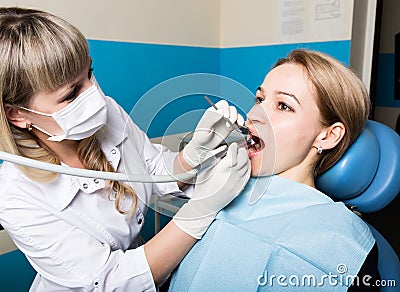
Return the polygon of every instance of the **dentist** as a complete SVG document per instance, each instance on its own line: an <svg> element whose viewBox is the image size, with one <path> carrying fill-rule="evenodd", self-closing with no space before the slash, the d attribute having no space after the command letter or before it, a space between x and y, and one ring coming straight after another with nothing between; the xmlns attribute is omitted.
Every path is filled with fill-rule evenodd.
<svg viewBox="0 0 400 292"><path fill-rule="evenodd" d="M163 195L182 192L185 183L129 183L77 177L24 167L4 162L0 170L0 223L37 272L30 291L156 291L195 243L205 232L219 211L240 193L250 176L249 160L246 151L232 144L224 158L214 168L199 175L191 198L164 229L143 245L140 237L151 194ZM181 153L173 153L162 147L151 143L148 138L132 121L127 113L111 98L105 97L92 76L91 63L86 39L78 30L62 19L42 11L19 8L0 8L0 129L1 133L0 150L45 162L85 169L156 175L187 171L199 163L228 136L232 129L223 118L242 124L244 119L224 101L218 105L219 111L208 109L198 124L193 139Z"/></svg>

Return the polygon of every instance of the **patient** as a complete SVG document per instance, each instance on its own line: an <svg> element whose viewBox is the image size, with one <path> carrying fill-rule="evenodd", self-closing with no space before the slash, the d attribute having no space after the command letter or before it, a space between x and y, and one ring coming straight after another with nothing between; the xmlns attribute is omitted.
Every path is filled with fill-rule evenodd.
<svg viewBox="0 0 400 292"><path fill-rule="evenodd" d="M369 115L370 103L366 89L360 80L351 70L335 59L322 53L308 50L295 50L275 64L256 92L256 103L248 114L246 123L255 142L248 150L251 166L252 177L243 192L219 214L204 236L191 250L173 275L169 291L258 291L295 290L308 291L312 288L327 291L362 291L378 289L372 285L379 276L377 269L377 251L375 241L367 225L341 202L336 202L315 188L315 179L335 164L361 132Z"/></svg>

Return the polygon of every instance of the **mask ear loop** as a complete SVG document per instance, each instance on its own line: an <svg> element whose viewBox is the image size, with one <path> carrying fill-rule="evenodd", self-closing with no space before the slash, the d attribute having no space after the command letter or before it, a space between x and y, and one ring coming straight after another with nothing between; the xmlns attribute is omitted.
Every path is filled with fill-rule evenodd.
<svg viewBox="0 0 400 292"><path fill-rule="evenodd" d="M56 136L52 134L38 126L31 123L26 123L25 127L28 131L32 131L32 128L34 128L49 136L50 137L46 140L53 141L61 141L62 139L61 140L57 140L57 138L52 138L52 137ZM38 114L43 116L52 117L54 120L53 114L50 114L44 113L30 109L25 107L20 106L16 106L20 109L25 110L32 113ZM63 135L65 135L64 133ZM60 136L62 136L61 134ZM57 124L57 121L56 122Z"/></svg>

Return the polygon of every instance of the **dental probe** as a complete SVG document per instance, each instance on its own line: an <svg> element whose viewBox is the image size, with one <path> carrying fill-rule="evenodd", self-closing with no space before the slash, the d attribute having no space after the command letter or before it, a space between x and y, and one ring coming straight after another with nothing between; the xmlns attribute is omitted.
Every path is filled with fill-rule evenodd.
<svg viewBox="0 0 400 292"><path fill-rule="evenodd" d="M6 161L24 166L43 170L63 174L91 178L95 178L107 180L136 182L151 183L159 183L179 181L189 181L198 175L202 171L210 168L214 166L219 162L221 158L225 156L227 151L227 147L222 147L218 152L207 158L191 170L183 173L170 175L133 174L112 172L107 172L84 169L77 168L59 165L43 162L17 155L1 151L0 152L0 159Z"/></svg>
<svg viewBox="0 0 400 292"><path fill-rule="evenodd" d="M233 124L229 119L224 116L223 118L233 129L246 136L248 135L248 131L249 132L247 127L238 125L239 124ZM216 110L218 110L218 109L214 103L211 100L208 96L204 96L204 97L211 106Z"/></svg>
<svg viewBox="0 0 400 292"><path fill-rule="evenodd" d="M247 127L245 126L240 126L236 124L233 124L228 118L224 117L224 120L230 124L235 130L245 136L245 141L248 149L250 149L259 145L254 139L255 138L251 135L249 135L249 131ZM214 103L207 97L209 96L204 96L205 99L212 105L214 109L218 110L218 109Z"/></svg>

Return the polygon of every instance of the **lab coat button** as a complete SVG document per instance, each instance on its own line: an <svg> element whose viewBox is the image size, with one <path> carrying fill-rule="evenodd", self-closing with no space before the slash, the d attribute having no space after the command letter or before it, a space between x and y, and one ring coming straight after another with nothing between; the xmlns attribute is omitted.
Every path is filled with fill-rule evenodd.
<svg viewBox="0 0 400 292"><path fill-rule="evenodd" d="M95 180L94 178L94 183L98 184L99 182L100 181L96 178Z"/></svg>
<svg viewBox="0 0 400 292"><path fill-rule="evenodd" d="M88 184L86 183L84 183L83 186L84 189L87 189L88 188Z"/></svg>
<svg viewBox="0 0 400 292"><path fill-rule="evenodd" d="M111 152L112 154L116 154L116 149L112 149Z"/></svg>

